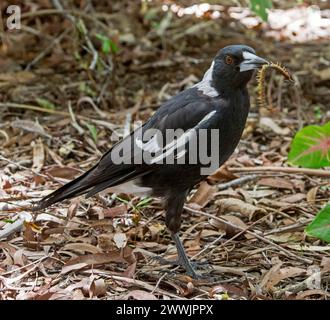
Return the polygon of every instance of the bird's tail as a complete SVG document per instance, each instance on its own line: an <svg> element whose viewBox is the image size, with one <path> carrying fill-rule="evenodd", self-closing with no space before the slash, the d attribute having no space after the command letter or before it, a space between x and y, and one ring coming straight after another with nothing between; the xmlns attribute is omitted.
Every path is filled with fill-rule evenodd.
<svg viewBox="0 0 330 320"><path fill-rule="evenodd" d="M48 207L58 202L63 200L72 198L87 193L93 186L91 183L91 174L96 167L95 166L77 178L68 183L46 196L34 205L32 209L33 211L37 211Z"/></svg>

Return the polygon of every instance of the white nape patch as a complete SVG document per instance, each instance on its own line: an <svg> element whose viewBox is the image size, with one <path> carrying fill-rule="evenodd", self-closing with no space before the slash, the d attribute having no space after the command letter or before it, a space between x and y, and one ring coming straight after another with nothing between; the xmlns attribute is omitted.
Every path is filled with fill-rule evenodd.
<svg viewBox="0 0 330 320"><path fill-rule="evenodd" d="M177 139L172 141L163 148L164 152L158 156L152 159L151 163L156 163L164 159L174 152L174 150L178 149L184 146L195 133L194 130L197 127L201 125L210 119L216 112L216 110L213 110L205 116L202 119L194 128L188 130ZM181 157L185 154L187 150L183 149L177 154L176 159L180 158Z"/></svg>
<svg viewBox="0 0 330 320"><path fill-rule="evenodd" d="M257 57L256 56L256 55L252 53L247 51L243 51L242 55L243 55L244 60L251 60Z"/></svg>
<svg viewBox="0 0 330 320"><path fill-rule="evenodd" d="M119 185L112 187L108 188L107 191L113 193L117 193L133 194L141 196L148 196L152 193L152 189L147 187L142 187L138 185L139 178L137 178L137 179L129 181Z"/></svg>
<svg viewBox="0 0 330 320"><path fill-rule="evenodd" d="M193 86L194 87L199 88L197 89L203 92L203 94L204 94L208 96L213 97L219 96L219 94L216 89L212 86L212 76L214 65L214 61L213 61L210 68L206 71L202 80L198 83Z"/></svg>

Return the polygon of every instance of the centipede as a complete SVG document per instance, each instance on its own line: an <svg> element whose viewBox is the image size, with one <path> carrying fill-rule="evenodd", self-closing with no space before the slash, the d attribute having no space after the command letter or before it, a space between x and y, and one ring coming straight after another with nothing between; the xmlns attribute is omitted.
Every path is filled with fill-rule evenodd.
<svg viewBox="0 0 330 320"><path fill-rule="evenodd" d="M258 92L258 98L257 98L259 106L267 108L265 89L266 70L270 69L274 69L275 70L284 76L286 80L291 81L289 82L294 83L294 80L292 76L289 72L284 66L277 62L276 63L270 62L269 64L263 65L261 69L260 68L257 74L257 78L258 88L257 86Z"/></svg>

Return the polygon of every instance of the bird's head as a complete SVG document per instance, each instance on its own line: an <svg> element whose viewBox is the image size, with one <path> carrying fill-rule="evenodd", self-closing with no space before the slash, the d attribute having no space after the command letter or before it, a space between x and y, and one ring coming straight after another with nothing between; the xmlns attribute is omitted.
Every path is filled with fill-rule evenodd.
<svg viewBox="0 0 330 320"><path fill-rule="evenodd" d="M245 87L248 82L251 78L254 70L260 68L262 65L270 63L268 61L256 55L255 50L249 46L243 45L231 45L221 49L217 54L212 65L212 86L219 92L225 92L231 89L236 89Z"/></svg>

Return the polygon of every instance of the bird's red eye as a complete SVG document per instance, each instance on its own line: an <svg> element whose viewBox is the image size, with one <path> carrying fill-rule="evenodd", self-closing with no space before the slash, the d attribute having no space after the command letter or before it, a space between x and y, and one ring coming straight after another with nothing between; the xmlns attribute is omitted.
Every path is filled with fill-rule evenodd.
<svg viewBox="0 0 330 320"><path fill-rule="evenodd" d="M230 56L228 54L225 58L225 60L226 64L231 65L234 63L234 59Z"/></svg>

